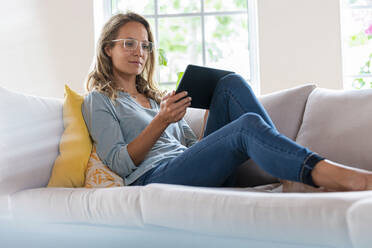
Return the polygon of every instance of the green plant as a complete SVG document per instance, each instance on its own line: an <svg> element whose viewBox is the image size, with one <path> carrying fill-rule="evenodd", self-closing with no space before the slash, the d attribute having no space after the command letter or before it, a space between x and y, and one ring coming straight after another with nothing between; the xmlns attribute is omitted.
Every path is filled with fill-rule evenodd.
<svg viewBox="0 0 372 248"><path fill-rule="evenodd" d="M158 64L161 66L167 66L168 62L168 60L166 56L166 54L164 50L164 49L159 48L158 51Z"/></svg>

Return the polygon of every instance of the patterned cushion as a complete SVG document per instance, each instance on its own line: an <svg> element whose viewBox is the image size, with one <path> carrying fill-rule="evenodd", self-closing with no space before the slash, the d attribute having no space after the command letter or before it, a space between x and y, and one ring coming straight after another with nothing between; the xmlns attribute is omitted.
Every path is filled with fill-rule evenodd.
<svg viewBox="0 0 372 248"><path fill-rule="evenodd" d="M94 145L89 159L86 172L85 177L86 178L84 187L89 188L98 188L117 187L124 186L124 182L122 178L113 172L108 166L104 165L98 156L96 152L96 148Z"/></svg>

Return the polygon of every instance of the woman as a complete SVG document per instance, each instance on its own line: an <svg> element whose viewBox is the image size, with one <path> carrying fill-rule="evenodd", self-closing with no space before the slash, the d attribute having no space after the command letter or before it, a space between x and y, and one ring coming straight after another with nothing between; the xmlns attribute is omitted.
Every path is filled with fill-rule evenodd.
<svg viewBox="0 0 372 248"><path fill-rule="evenodd" d="M331 191L368 190L372 188L372 172L352 168L330 161L292 141L278 132L270 118L257 99L249 85L239 75L231 74L221 79L216 87L209 112L204 118L203 133L198 139L183 118L192 99L187 97L176 103L177 100L187 95L185 91L177 94L173 91L165 95L156 88L153 79L155 63L154 39L148 23L144 18L134 13L114 15L106 24L98 41L95 67L87 78L87 89L90 93L85 98L82 110L84 118L101 160L125 180L126 185L145 185L151 183L164 183L213 187L234 185L233 173L240 164L251 158L267 172L281 179L301 182L314 187L322 187Z"/></svg>

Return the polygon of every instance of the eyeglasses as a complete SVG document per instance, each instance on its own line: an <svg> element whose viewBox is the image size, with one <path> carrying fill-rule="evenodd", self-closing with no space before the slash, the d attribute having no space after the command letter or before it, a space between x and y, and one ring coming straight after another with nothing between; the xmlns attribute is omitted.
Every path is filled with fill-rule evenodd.
<svg viewBox="0 0 372 248"><path fill-rule="evenodd" d="M153 43L148 41L143 41L139 42L138 40L134 39L117 39L115 40L110 41L113 42L117 42L122 41L123 47L125 49L131 51L137 49L139 43L140 43L141 49L146 52L150 54L153 50L153 46L154 47Z"/></svg>

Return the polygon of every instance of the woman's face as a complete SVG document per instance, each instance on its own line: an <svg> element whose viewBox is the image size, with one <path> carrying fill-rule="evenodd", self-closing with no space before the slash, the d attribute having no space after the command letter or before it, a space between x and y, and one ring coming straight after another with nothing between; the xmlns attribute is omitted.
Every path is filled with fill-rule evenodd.
<svg viewBox="0 0 372 248"><path fill-rule="evenodd" d="M117 37L114 39L134 39L138 41L137 49L131 50L127 49L129 48L124 48L123 41L119 41L115 42L113 47L105 46L105 51L108 56L111 57L113 66L113 71L119 74L127 76L135 76L141 74L144 68L149 55L142 47L140 44L141 41L148 42L148 34L146 29L141 23L135 22L128 22L120 28ZM126 44L132 44L131 42Z"/></svg>

